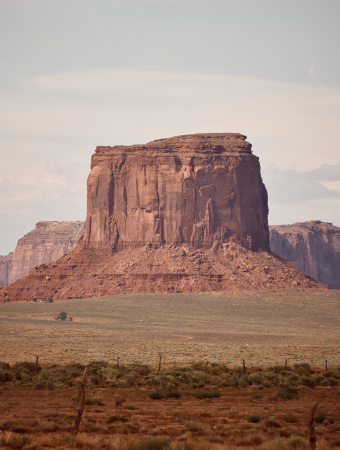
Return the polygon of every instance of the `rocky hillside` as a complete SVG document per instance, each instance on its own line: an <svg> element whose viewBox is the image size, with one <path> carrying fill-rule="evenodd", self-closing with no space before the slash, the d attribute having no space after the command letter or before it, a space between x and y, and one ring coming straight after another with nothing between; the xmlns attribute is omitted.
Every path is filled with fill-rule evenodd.
<svg viewBox="0 0 340 450"><path fill-rule="evenodd" d="M340 229L332 224L316 220L308 222L298 223L290 225L270 226L270 242L271 250L289 261L301 270L322 283L329 284L331 288L340 289Z"/></svg>
<svg viewBox="0 0 340 450"><path fill-rule="evenodd" d="M68 253L77 243L79 239L84 233L84 222L38 222L33 230L20 239L18 242L12 258L9 279L10 284L28 274L32 267L53 261Z"/></svg>
<svg viewBox="0 0 340 450"><path fill-rule="evenodd" d="M0 254L0 286L3 286L9 284L10 268L13 255L13 252L12 252L5 256L1 256Z"/></svg>
<svg viewBox="0 0 340 450"><path fill-rule="evenodd" d="M87 188L87 215L84 237L72 251L55 262L34 267L27 276L9 286L0 289L0 301L13 301L34 298L81 298L128 292L195 292L248 289L323 288L322 285L277 256L270 254L269 242L267 193L261 178L259 159L253 154L245 136L238 134L222 133L189 135L159 140L143 145L107 147L98 147L93 157Z"/></svg>

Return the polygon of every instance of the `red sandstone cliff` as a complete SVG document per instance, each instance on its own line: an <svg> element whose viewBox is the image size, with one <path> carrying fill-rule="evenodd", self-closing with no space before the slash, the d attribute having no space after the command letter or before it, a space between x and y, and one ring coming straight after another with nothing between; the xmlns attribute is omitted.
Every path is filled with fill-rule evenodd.
<svg viewBox="0 0 340 450"><path fill-rule="evenodd" d="M3 286L8 284L9 282L10 268L13 255L13 252L12 252L5 256L1 256L0 254L0 286Z"/></svg>
<svg viewBox="0 0 340 450"><path fill-rule="evenodd" d="M84 233L84 222L53 222L38 222L33 230L20 239L18 242L12 258L9 279L9 284L27 275L33 267L56 260L74 248L80 238Z"/></svg>
<svg viewBox="0 0 340 450"><path fill-rule="evenodd" d="M84 237L72 251L55 262L34 267L26 277L0 290L0 302L36 298L80 298L131 292L197 292L223 290L288 288L298 286L304 289L324 287L286 261L269 253L269 242L267 194L261 178L259 160L252 154L251 146L241 134L222 133L189 135L155 141L145 145L106 147L98 147L92 158L91 172L88 179L88 202Z"/></svg>
<svg viewBox="0 0 340 450"><path fill-rule="evenodd" d="M332 224L316 220L308 222L298 223L288 225L270 226L270 242L271 250L289 261L301 270L322 283L329 284L331 288L340 289L340 229Z"/></svg>

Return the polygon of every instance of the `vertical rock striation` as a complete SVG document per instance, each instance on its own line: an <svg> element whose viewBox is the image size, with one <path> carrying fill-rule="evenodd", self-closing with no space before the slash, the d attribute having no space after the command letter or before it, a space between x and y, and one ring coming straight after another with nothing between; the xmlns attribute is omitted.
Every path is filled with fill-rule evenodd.
<svg viewBox="0 0 340 450"><path fill-rule="evenodd" d="M9 283L12 283L28 274L32 267L53 261L66 254L75 247L79 239L84 233L84 222L58 222L50 221L48 222L38 222L33 230L18 241L12 260L9 278Z"/></svg>
<svg viewBox="0 0 340 450"><path fill-rule="evenodd" d="M332 224L316 220L308 222L298 223L290 225L270 226L270 244L271 250L289 261L301 270L322 283L329 284L331 288L340 289L340 229Z"/></svg>
<svg viewBox="0 0 340 450"><path fill-rule="evenodd" d="M13 255L13 252L12 252L5 256L1 256L0 254L0 286L3 286L9 284L10 268Z"/></svg>
<svg viewBox="0 0 340 450"><path fill-rule="evenodd" d="M91 172L88 179L88 191L87 214L84 241L86 248L107 251L120 250L127 247L140 247L149 242L156 245L168 243L182 244L187 243L196 248L210 248L214 241L227 242L232 237L251 250L269 250L267 194L261 178L259 160L251 151L251 146L243 135L237 134L226 133L222 134L198 134L158 140L145 145L106 147L98 147L92 158Z"/></svg>

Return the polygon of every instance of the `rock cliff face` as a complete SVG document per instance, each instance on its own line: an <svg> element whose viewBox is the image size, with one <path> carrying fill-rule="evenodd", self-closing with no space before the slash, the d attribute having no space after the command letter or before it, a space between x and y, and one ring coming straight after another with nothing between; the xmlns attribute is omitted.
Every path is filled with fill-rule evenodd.
<svg viewBox="0 0 340 450"><path fill-rule="evenodd" d="M289 261L301 270L322 283L329 284L331 288L340 289L340 229L332 224L316 220L308 222L298 223L288 225L270 226L270 242L271 250Z"/></svg>
<svg viewBox="0 0 340 450"><path fill-rule="evenodd" d="M9 282L10 268L13 255L13 252L12 252L5 256L1 256L0 254L0 286L3 286L8 284Z"/></svg>
<svg viewBox="0 0 340 450"><path fill-rule="evenodd" d="M32 267L53 261L66 254L75 247L79 239L84 233L84 222L38 222L34 230L30 232L18 241L11 263L9 279L10 284L28 274Z"/></svg>
<svg viewBox="0 0 340 450"><path fill-rule="evenodd" d="M194 292L249 289L320 288L325 287L297 269L292 264L269 252L269 242L267 194L261 178L259 160L251 151L251 146L241 134L225 134L190 135L154 141L148 144L128 147L98 147L92 158L91 172L88 179L88 191L87 216L84 236L73 250L56 261L32 268L27 276L0 290L0 301L23 300L33 298L80 298L132 292Z"/></svg>
<svg viewBox="0 0 340 450"><path fill-rule="evenodd" d="M132 247L140 247L150 242L156 245L171 243L179 244L186 243L196 248L210 248L214 241L227 242L233 237L250 250L268 250L267 194L261 178L259 160L252 153L250 145L241 134L199 134L159 140L141 146L121 147L98 147L92 158L91 172L88 179L88 194L87 215L84 244L87 248L108 251Z"/></svg>

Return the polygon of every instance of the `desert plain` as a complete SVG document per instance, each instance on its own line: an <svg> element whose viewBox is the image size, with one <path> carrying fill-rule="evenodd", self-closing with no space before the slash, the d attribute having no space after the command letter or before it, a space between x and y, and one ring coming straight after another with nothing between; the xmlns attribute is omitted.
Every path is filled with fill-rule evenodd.
<svg viewBox="0 0 340 450"><path fill-rule="evenodd" d="M2 372L11 373L12 380L0 384L0 444L4 447L33 449L56 448L161 450L169 448L178 450L251 448L268 449L296 449L308 447L308 419L312 405L318 402L315 425L318 450L340 447L340 370L339 318L340 290L295 291L252 291L204 294L138 294L110 296L92 299L70 299L51 302L17 302L0 304L0 324ZM90 373L86 390L85 407L79 433L72 435L72 425L77 409L77 385L86 364L90 364ZM72 321L54 320L61 311L65 311ZM35 357L39 355L39 374L35 373ZM119 405L116 401L117 397L125 400Z"/></svg>

